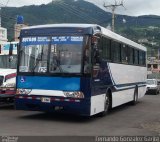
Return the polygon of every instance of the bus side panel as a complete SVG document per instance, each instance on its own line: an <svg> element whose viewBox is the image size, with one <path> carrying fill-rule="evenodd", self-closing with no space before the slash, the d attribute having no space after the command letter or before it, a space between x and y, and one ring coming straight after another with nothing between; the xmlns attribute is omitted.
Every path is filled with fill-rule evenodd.
<svg viewBox="0 0 160 142"><path fill-rule="evenodd" d="M108 88L111 88L109 89L114 90L113 81L112 83L111 76L109 70L107 61L102 61L100 65L99 70L92 80L92 88L91 105L91 115L93 115L101 112L104 111L105 96Z"/></svg>
<svg viewBox="0 0 160 142"><path fill-rule="evenodd" d="M124 90L113 92L112 95L112 107L115 107L123 104L133 100L134 96L134 88L130 89Z"/></svg>
<svg viewBox="0 0 160 142"><path fill-rule="evenodd" d="M144 84L143 86L139 86L138 89L138 97L141 98L145 95L146 91L146 86Z"/></svg>
<svg viewBox="0 0 160 142"><path fill-rule="evenodd" d="M145 88L144 90L146 79L146 68L144 67L121 64L111 63L110 62L109 67L112 80L114 83L115 91L112 96L112 107L118 106L125 103L132 101L134 99L134 95L135 87L138 86L138 97L141 98L145 93Z"/></svg>
<svg viewBox="0 0 160 142"><path fill-rule="evenodd" d="M81 79L80 90L84 93L85 99L87 98L91 98L91 85L92 87L91 81L91 77L81 77Z"/></svg>
<svg viewBox="0 0 160 142"><path fill-rule="evenodd" d="M103 111L104 111L104 106L105 94L101 94L101 95L92 96L91 99L91 104L90 115L94 115Z"/></svg>
<svg viewBox="0 0 160 142"><path fill-rule="evenodd" d="M134 95L135 87L138 86L138 97L140 98L144 96L145 92L146 71L146 69L145 67L135 66L123 64L112 63L102 62L100 66L100 68L99 72L96 77L93 80L91 103L91 115L99 112L104 110L104 105L105 97L104 97L106 93L108 88L110 88L112 92L112 107L115 107L131 101L134 99Z"/></svg>
<svg viewBox="0 0 160 142"><path fill-rule="evenodd" d="M109 63L109 67L112 80L114 83L115 86L116 84L117 89L120 89L124 87L125 85L125 87L129 86L127 87L134 85L145 85L146 83L147 71L146 67L135 66L131 65L121 64L113 63Z"/></svg>

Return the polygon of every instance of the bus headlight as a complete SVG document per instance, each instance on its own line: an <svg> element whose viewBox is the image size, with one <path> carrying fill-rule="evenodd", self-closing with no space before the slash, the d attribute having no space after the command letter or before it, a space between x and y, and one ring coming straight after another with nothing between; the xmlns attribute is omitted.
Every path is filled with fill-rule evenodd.
<svg viewBox="0 0 160 142"><path fill-rule="evenodd" d="M83 92L77 91L73 92L64 92L64 94L66 97L75 98L84 98L84 96Z"/></svg>
<svg viewBox="0 0 160 142"><path fill-rule="evenodd" d="M18 94L19 95L20 94L27 95L33 90L31 89L17 89L16 94Z"/></svg>

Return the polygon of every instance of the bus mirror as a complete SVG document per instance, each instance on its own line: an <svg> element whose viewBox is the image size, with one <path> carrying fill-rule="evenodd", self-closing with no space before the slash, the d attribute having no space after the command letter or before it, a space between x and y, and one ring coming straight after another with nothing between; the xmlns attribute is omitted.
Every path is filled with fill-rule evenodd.
<svg viewBox="0 0 160 142"><path fill-rule="evenodd" d="M1 53L1 44L0 46L0 55Z"/></svg>

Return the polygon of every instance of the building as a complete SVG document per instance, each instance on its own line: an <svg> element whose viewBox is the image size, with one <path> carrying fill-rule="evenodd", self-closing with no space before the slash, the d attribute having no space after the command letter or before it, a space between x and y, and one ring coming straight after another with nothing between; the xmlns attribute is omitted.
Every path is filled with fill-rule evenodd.
<svg viewBox="0 0 160 142"><path fill-rule="evenodd" d="M151 58L149 59L148 57L147 66L148 70L154 72L160 72L160 60L155 59Z"/></svg>
<svg viewBox="0 0 160 142"><path fill-rule="evenodd" d="M14 39L15 41L19 41L19 38L18 40L20 33L20 32L23 27L27 27L27 25L25 24L15 24L14 29Z"/></svg>
<svg viewBox="0 0 160 142"><path fill-rule="evenodd" d="M160 60L156 59L156 57L149 57L147 61L147 77L151 79L152 78L160 79Z"/></svg>
<svg viewBox="0 0 160 142"><path fill-rule="evenodd" d="M0 27L0 45L1 45L6 42L8 41L7 36L7 29L2 27Z"/></svg>
<svg viewBox="0 0 160 142"><path fill-rule="evenodd" d="M24 20L23 16L19 15L17 17L17 21L14 27L14 37L15 41L19 41L19 38L18 40L20 33L21 29L28 26L29 25L24 24Z"/></svg>

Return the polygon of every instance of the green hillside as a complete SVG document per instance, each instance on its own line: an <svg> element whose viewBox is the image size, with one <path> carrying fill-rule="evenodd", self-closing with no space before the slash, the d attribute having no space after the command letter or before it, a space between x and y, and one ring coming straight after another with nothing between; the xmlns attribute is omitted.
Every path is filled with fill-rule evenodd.
<svg viewBox="0 0 160 142"><path fill-rule="evenodd" d="M2 26L8 29L8 36L9 40L13 39L13 34L14 24L16 23L16 19L17 15L23 15L25 23L29 25L34 25L60 23L91 23L98 24L102 26L106 27L111 24L111 13L106 12L102 10L93 4L90 3L82 0L54 0L53 2L46 5L35 6L35 5L30 6L26 6L18 8L14 7L8 7L2 8ZM139 42L143 44L148 47L149 55L154 55L158 52L156 51L160 46L160 17L158 16L144 16L134 17L122 15L116 15L115 24L115 32L116 32L120 34L137 42ZM127 20L124 24L123 19Z"/></svg>

